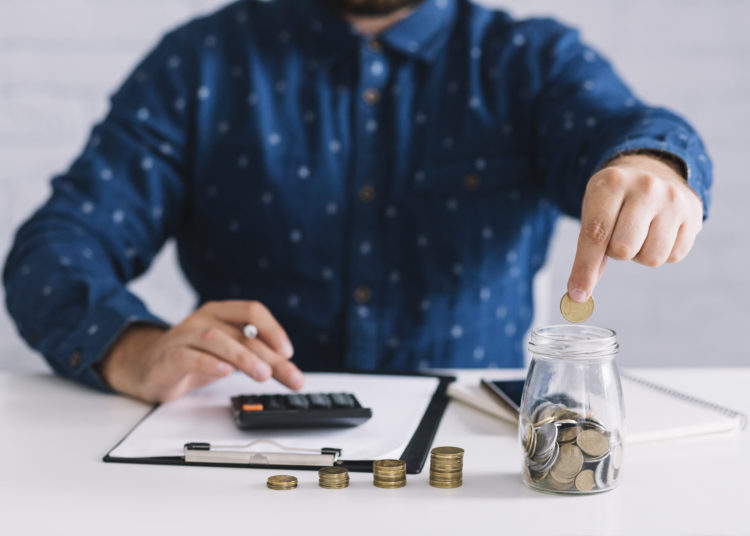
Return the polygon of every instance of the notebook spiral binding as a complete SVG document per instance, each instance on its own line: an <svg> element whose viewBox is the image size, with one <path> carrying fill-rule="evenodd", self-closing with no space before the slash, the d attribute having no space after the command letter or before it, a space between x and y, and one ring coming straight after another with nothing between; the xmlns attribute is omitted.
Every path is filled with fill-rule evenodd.
<svg viewBox="0 0 750 536"><path fill-rule="evenodd" d="M620 376L634 382L668 395L674 397L719 413L731 418L738 418L740 421L741 429L745 430L748 423L748 417L743 413L721 405L690 395L684 393L654 382L633 376L629 374L621 373Z"/></svg>

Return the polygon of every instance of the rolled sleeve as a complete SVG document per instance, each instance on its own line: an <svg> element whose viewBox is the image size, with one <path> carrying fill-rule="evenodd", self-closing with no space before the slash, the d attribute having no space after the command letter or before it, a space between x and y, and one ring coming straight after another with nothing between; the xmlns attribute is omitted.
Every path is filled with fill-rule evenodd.
<svg viewBox="0 0 750 536"><path fill-rule="evenodd" d="M540 84L535 106L534 120L538 145L537 163L549 197L567 214L578 218L587 182L603 165L618 154L646 150L668 153L683 162L687 171L687 182L703 201L704 218L708 215L712 177L712 166L703 143L694 128L684 119L670 110L650 106L639 100L620 78L606 59L590 47L581 42L578 32L553 21L537 21L547 37L538 48L534 72Z"/></svg>

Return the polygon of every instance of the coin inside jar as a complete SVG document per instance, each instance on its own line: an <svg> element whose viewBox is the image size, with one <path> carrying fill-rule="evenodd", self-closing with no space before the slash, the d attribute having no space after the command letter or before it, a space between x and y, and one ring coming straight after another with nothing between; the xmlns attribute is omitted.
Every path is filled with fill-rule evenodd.
<svg viewBox="0 0 750 536"><path fill-rule="evenodd" d="M592 458L600 458L609 452L610 443L606 433L594 428L584 430L578 434L576 441L577 444L583 452L585 454Z"/></svg>
<svg viewBox="0 0 750 536"><path fill-rule="evenodd" d="M590 469L586 469L581 471L575 478L575 485L577 490L583 492L592 490L595 486L594 471Z"/></svg>
<svg viewBox="0 0 750 536"><path fill-rule="evenodd" d="M572 300L567 292L565 293L560 302L560 310L564 318L570 322L577 323L587 320L592 314L594 310L594 301L592 295L584 303L579 303Z"/></svg>
<svg viewBox="0 0 750 536"><path fill-rule="evenodd" d="M560 446L559 453L556 461L550 472L550 476L559 482L563 483L572 481L580 471L584 462L583 454L578 446L568 443Z"/></svg>

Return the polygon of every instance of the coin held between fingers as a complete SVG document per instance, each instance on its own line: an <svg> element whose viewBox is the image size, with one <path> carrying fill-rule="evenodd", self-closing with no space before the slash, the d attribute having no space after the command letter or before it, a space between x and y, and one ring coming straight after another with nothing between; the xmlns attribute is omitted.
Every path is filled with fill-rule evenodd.
<svg viewBox="0 0 750 536"><path fill-rule="evenodd" d="M594 310L594 301L592 295L584 303L579 303L572 300L572 299L567 292L562 298L560 304L560 311L566 320L576 323L585 321L591 316Z"/></svg>

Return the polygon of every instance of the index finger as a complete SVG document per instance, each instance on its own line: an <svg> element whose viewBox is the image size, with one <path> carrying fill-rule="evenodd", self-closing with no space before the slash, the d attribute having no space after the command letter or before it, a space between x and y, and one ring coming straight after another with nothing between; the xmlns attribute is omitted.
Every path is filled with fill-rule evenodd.
<svg viewBox="0 0 750 536"><path fill-rule="evenodd" d="M606 175L593 177L584 197L583 202L581 220L581 229L579 235L576 254L568 284L568 294L575 301L581 303L588 299L601 276L606 260L606 251L622 205L624 197L623 191L612 184Z"/></svg>
<svg viewBox="0 0 750 536"><path fill-rule="evenodd" d="M233 300L216 302L208 302L202 307L207 313L224 322L233 324L239 327L249 323L254 324L258 329L258 338L279 354L287 358L291 358L294 352L293 347L286 332L272 314L262 303L255 301Z"/></svg>

